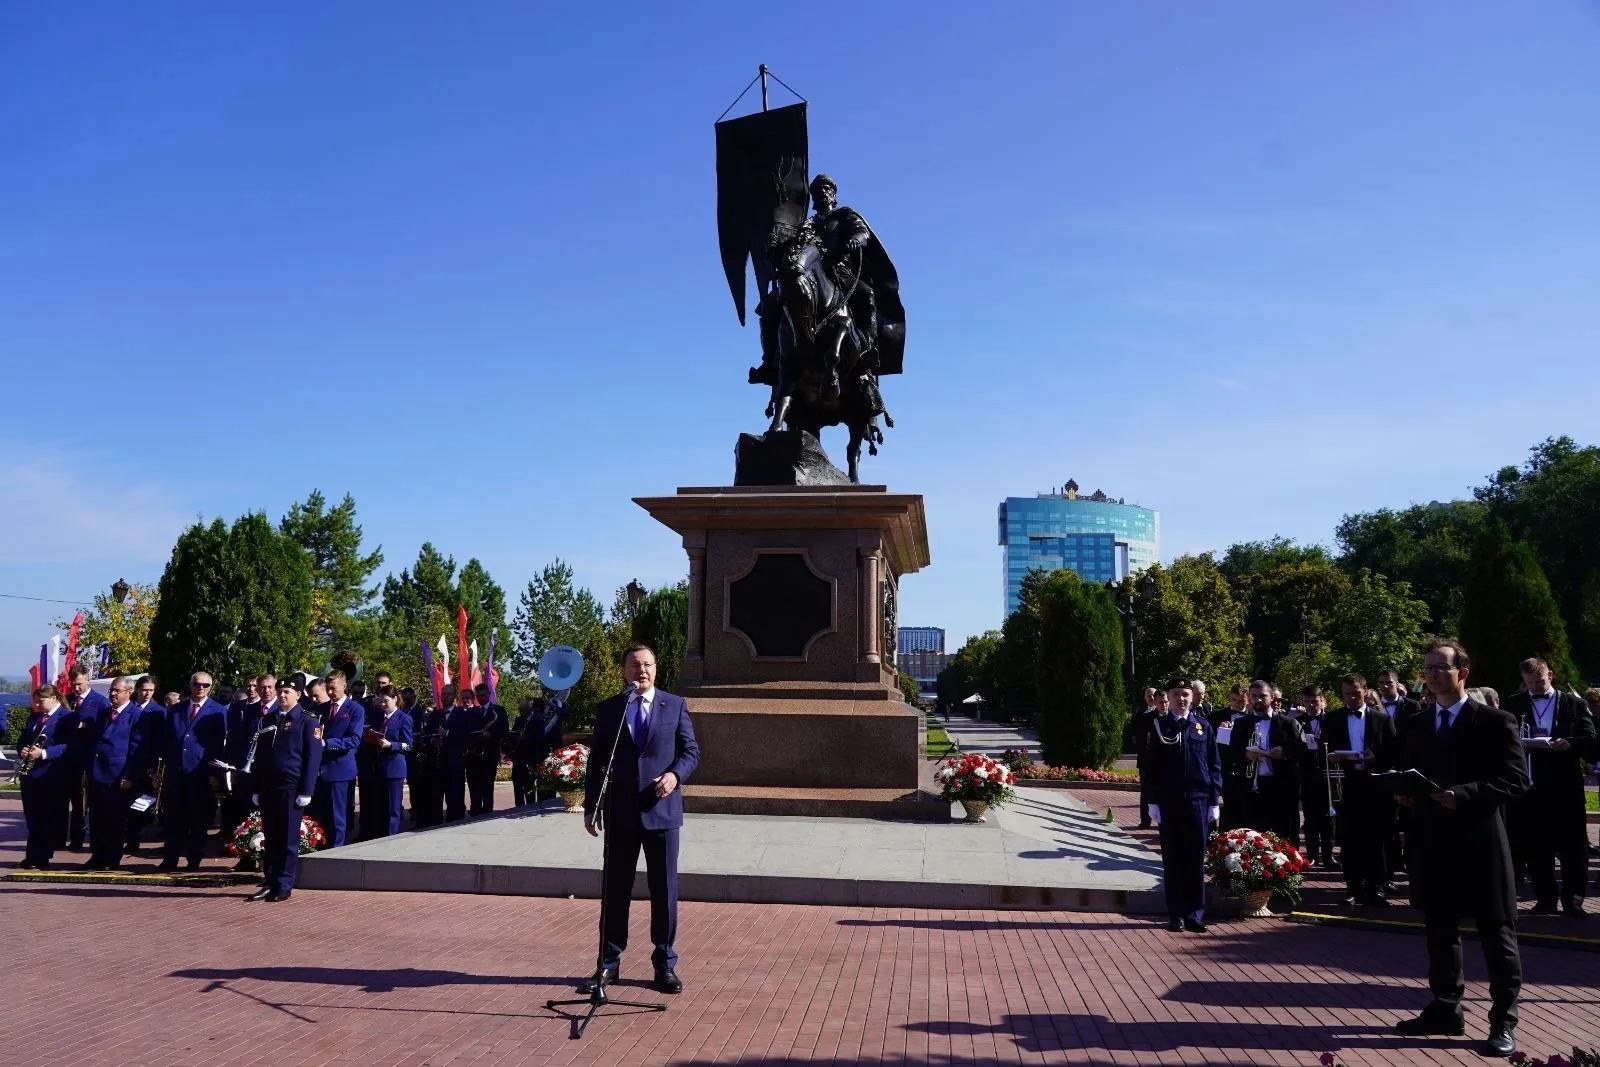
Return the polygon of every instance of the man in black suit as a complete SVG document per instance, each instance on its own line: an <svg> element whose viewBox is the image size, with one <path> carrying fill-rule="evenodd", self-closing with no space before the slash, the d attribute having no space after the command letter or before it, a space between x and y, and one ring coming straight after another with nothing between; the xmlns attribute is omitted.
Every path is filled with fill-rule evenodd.
<svg viewBox="0 0 1600 1067"><path fill-rule="evenodd" d="M1132 737L1137 769L1140 777L1139 805L1140 817L1139 829L1149 829L1152 825L1149 808L1148 769L1148 755L1153 739L1153 732L1160 709L1157 699L1157 689L1148 686L1144 691L1144 709L1133 716Z"/></svg>
<svg viewBox="0 0 1600 1067"><path fill-rule="evenodd" d="M1226 831L1246 824L1247 793L1237 755L1231 746L1231 731L1236 722L1248 714L1249 687L1236 682L1230 689L1228 705L1215 711L1209 720L1217 733L1223 779L1221 810L1216 829Z"/></svg>
<svg viewBox="0 0 1600 1067"><path fill-rule="evenodd" d="M595 747L586 777L584 809L586 830L594 837L605 830L604 945L602 968L592 981L615 982L628 939L628 915L639 852L644 851L651 905L651 932L655 985L662 993L679 994L684 986L676 974L677 866L683 815L682 784L697 766L700 751L684 699L655 689L656 659L648 646L634 645L624 653L623 674L631 689L600 704L596 710ZM606 762L612 763L611 778L602 809L599 796Z"/></svg>
<svg viewBox="0 0 1600 1067"><path fill-rule="evenodd" d="M1517 803L1511 825L1518 856L1526 858L1536 898L1532 914L1555 914L1557 906L1556 860L1559 856L1561 871L1560 894L1563 909L1569 917L1583 918L1588 862L1583 759L1595 751L1596 726L1584 698L1556 690L1546 661L1532 657L1519 665L1526 689L1510 695L1504 709L1516 718L1528 752L1529 793Z"/></svg>
<svg viewBox="0 0 1600 1067"><path fill-rule="evenodd" d="M1464 1033L1461 1003L1464 989L1459 921L1464 917L1474 918L1489 974L1491 999L1489 1037L1481 1050L1485 1055L1508 1056L1512 1053L1522 972L1515 932L1516 894L1505 816L1507 805L1527 792L1525 757L1516 721L1510 714L1468 699L1464 690L1471 663L1464 648L1454 639L1437 639L1427 647L1424 678L1437 710L1410 716L1401 727L1402 765L1417 769L1440 789L1425 797L1397 796L1398 803L1412 811L1411 871L1413 903L1424 912L1432 1001L1418 1017L1399 1023L1395 1030L1405 1036Z"/></svg>
<svg viewBox="0 0 1600 1067"><path fill-rule="evenodd" d="M1421 710L1420 702L1409 696L1397 670L1393 668L1385 668L1377 674L1377 690L1384 710L1394 723L1398 734L1407 718ZM1409 821L1409 812L1399 808L1386 797L1381 802L1388 810L1385 821L1388 828L1385 852L1385 858L1391 878L1402 869L1405 861L1405 844L1406 828Z"/></svg>
<svg viewBox="0 0 1600 1067"><path fill-rule="evenodd" d="M1346 905L1388 906L1384 888L1389 878L1384 852L1387 833L1388 796L1380 796L1373 786L1372 773L1393 770L1398 734L1392 718L1366 707L1367 680L1359 674L1347 674L1339 681L1343 707L1328 714L1321 734L1330 766L1343 772L1342 799L1337 803L1340 857L1347 888Z"/></svg>
<svg viewBox="0 0 1600 1067"><path fill-rule="evenodd" d="M1298 767L1306 748L1299 722L1280 712L1274 699L1276 690L1270 683L1257 679L1250 684L1251 713L1234 722L1230 744L1246 781L1246 820L1240 824L1254 830L1271 832L1299 847L1300 804Z"/></svg>

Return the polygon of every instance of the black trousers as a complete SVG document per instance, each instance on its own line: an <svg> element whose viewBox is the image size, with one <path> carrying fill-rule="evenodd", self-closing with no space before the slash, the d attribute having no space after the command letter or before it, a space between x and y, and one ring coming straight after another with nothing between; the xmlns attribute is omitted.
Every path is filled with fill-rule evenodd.
<svg viewBox="0 0 1600 1067"><path fill-rule="evenodd" d="M1379 892L1387 882L1389 869L1385 854L1388 825L1383 817L1386 810L1384 799L1375 794L1369 781L1347 774L1343 799L1339 806L1338 828L1342 867L1347 888L1354 896Z"/></svg>
<svg viewBox="0 0 1600 1067"><path fill-rule="evenodd" d="M1258 777L1249 795L1249 808L1250 812L1248 828L1272 833L1288 841L1298 849L1301 843L1299 828L1299 788L1297 780L1287 775L1280 774Z"/></svg>
<svg viewBox="0 0 1600 1067"><path fill-rule="evenodd" d="M250 799L255 790L255 784L250 776L237 771L232 773L232 789L223 802L222 828L225 840L231 839L235 830L250 814L255 809Z"/></svg>
<svg viewBox="0 0 1600 1067"><path fill-rule="evenodd" d="M74 769L70 774L67 785L67 796L69 803L69 818L65 828L66 841L74 851L82 848L86 838L87 823L86 806L86 775L83 771Z"/></svg>
<svg viewBox="0 0 1600 1067"><path fill-rule="evenodd" d="M186 774L169 765L164 782L164 794L161 800L164 832L163 849L163 862L176 863L180 858L198 861L203 857L206 837L215 809L216 799L212 791L210 777L204 770Z"/></svg>
<svg viewBox="0 0 1600 1067"><path fill-rule="evenodd" d="M1556 863L1559 859L1561 873L1559 894L1562 901L1581 901L1586 894L1589 857L1587 832L1582 793L1566 798L1554 797L1546 798L1535 792L1521 802L1521 817L1513 822L1523 840L1521 848L1538 905L1554 905L1557 901Z"/></svg>
<svg viewBox="0 0 1600 1067"><path fill-rule="evenodd" d="M436 766L411 768L409 779L413 829L421 829L439 825L444 821L444 797L440 773Z"/></svg>
<svg viewBox="0 0 1600 1067"><path fill-rule="evenodd" d="M475 816L492 813L494 804L493 793L498 762L491 758L487 760L469 760L465 766L465 775L466 785L469 796L469 814Z"/></svg>
<svg viewBox="0 0 1600 1067"><path fill-rule="evenodd" d="M447 765L440 767L440 785L445 805L445 819L451 823L466 818L466 770L463 764Z"/></svg>
<svg viewBox="0 0 1600 1067"><path fill-rule="evenodd" d="M538 763L522 759L514 759L512 766L512 780L514 799L514 804L519 807L535 802Z"/></svg>
<svg viewBox="0 0 1600 1067"><path fill-rule="evenodd" d="M1462 948L1458 918L1453 914L1428 912L1424 915L1429 964L1428 979L1434 1002L1428 1010L1433 1013L1460 1015L1464 989ZM1490 1022L1503 1021L1514 1025L1517 1020L1516 1004L1522 983L1522 970L1514 923L1478 918L1477 928L1489 977L1491 999Z"/></svg>
<svg viewBox="0 0 1600 1067"><path fill-rule="evenodd" d="M123 859L126 840L126 822L130 804L137 794L133 789L120 789L115 783L107 785L89 781L88 809L91 862L119 867Z"/></svg>
<svg viewBox="0 0 1600 1067"><path fill-rule="evenodd" d="M24 862L48 865L61 842L67 824L68 802L64 783L49 775L37 776L28 775L21 780L21 795L27 832Z"/></svg>
<svg viewBox="0 0 1600 1067"><path fill-rule="evenodd" d="M264 884L282 896L292 890L297 871L299 852L299 833L302 811L294 806L296 787L281 787L271 789L261 794L262 827L264 836L263 853Z"/></svg>
<svg viewBox="0 0 1600 1067"><path fill-rule="evenodd" d="M656 970L675 968L678 958L674 948L677 922L678 887L677 875L680 829L646 830L639 825L637 814L628 813L614 817L607 815L605 834L607 876L604 891L605 921L603 934L605 941L604 963L608 967L617 965L628 944L628 917L639 854L642 848L646 862L651 911L652 964Z"/></svg>
<svg viewBox="0 0 1600 1067"><path fill-rule="evenodd" d="M1205 852L1208 833L1208 804L1205 798L1168 799L1159 802L1161 821L1159 829L1164 884L1169 918L1203 921L1205 896Z"/></svg>
<svg viewBox="0 0 1600 1067"><path fill-rule="evenodd" d="M1302 779L1301 802L1304 814L1304 830L1307 855L1325 863L1331 862L1336 834L1335 817L1329 814L1328 785L1326 777L1320 774L1308 775Z"/></svg>

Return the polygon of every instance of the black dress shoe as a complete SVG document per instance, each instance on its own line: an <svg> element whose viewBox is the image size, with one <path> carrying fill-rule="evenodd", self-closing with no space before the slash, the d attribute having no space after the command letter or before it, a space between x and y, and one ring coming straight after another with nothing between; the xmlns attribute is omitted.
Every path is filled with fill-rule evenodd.
<svg viewBox="0 0 1600 1067"><path fill-rule="evenodd" d="M1383 908L1391 906L1390 901L1382 895L1376 894L1371 894L1363 899L1362 905L1366 907L1374 907Z"/></svg>
<svg viewBox="0 0 1600 1067"><path fill-rule="evenodd" d="M175 860L164 860L159 863L155 869L158 872L169 872L178 870L178 862Z"/></svg>
<svg viewBox="0 0 1600 1067"><path fill-rule="evenodd" d="M1427 1035L1460 1036L1465 1033L1464 1022L1460 1014L1450 1015L1443 1012L1431 1012L1426 1010L1415 1018L1402 1021L1393 1028L1396 1033L1403 1036L1423 1036Z"/></svg>
<svg viewBox="0 0 1600 1067"><path fill-rule="evenodd" d="M249 902L260 901L273 893L273 888L268 886L262 886L243 899Z"/></svg>
<svg viewBox="0 0 1600 1067"><path fill-rule="evenodd" d="M35 861L29 860L24 860L17 865L19 870L37 870L39 865Z"/></svg>
<svg viewBox="0 0 1600 1067"><path fill-rule="evenodd" d="M611 985L618 981L620 976L619 966L607 966L600 972L598 985ZM579 992L585 994L592 994L597 986L597 979L592 977L583 981L578 987Z"/></svg>
<svg viewBox="0 0 1600 1067"><path fill-rule="evenodd" d="M672 968L656 970L654 984L657 990L666 994L680 994L683 989L683 984Z"/></svg>
<svg viewBox="0 0 1600 1067"><path fill-rule="evenodd" d="M1137 825L1137 829L1144 830L1148 830L1153 828L1153 825L1150 821L1146 820L1141 822Z"/></svg>
<svg viewBox="0 0 1600 1067"><path fill-rule="evenodd" d="M1489 1036L1480 1049L1481 1054L1486 1056L1507 1057L1515 1051L1514 1030L1514 1025L1502 1022L1491 1023Z"/></svg>
<svg viewBox="0 0 1600 1067"><path fill-rule="evenodd" d="M1566 917L1582 919L1586 914L1582 901L1576 899L1572 899L1565 902L1563 906L1563 913Z"/></svg>
<svg viewBox="0 0 1600 1067"><path fill-rule="evenodd" d="M1358 903L1358 898L1354 895L1348 895L1343 900L1343 905L1346 907L1355 907Z"/></svg>
<svg viewBox="0 0 1600 1067"><path fill-rule="evenodd" d="M186 869L190 871L200 870L202 861L198 858L188 859L186 866Z"/></svg>
<svg viewBox="0 0 1600 1067"><path fill-rule="evenodd" d="M1166 930L1173 932L1183 932L1184 928L1183 920L1177 918L1173 918L1167 923Z"/></svg>
<svg viewBox="0 0 1600 1067"><path fill-rule="evenodd" d="M289 899L291 895L291 890L285 890L281 892L273 890L262 897L263 902L273 903L285 901Z"/></svg>
<svg viewBox="0 0 1600 1067"><path fill-rule="evenodd" d="M100 861L90 860L79 865L81 870L88 872L103 870L105 866Z"/></svg>
<svg viewBox="0 0 1600 1067"><path fill-rule="evenodd" d="M1187 931L1193 933L1205 933L1207 929L1206 924L1202 921L1190 919L1183 920L1183 928Z"/></svg>
<svg viewBox="0 0 1600 1067"><path fill-rule="evenodd" d="M1529 911L1528 915L1549 916L1553 916L1558 914L1558 909L1556 904L1552 902L1541 902L1535 904Z"/></svg>

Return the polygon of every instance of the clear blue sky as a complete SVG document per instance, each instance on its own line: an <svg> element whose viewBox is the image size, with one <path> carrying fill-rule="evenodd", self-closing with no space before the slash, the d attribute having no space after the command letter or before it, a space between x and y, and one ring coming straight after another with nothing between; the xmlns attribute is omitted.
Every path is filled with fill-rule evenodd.
<svg viewBox="0 0 1600 1067"><path fill-rule="evenodd" d="M478 555L512 596L550 558L563 556L602 597L632 577L663 584L686 571L679 543L628 498L729 481L736 434L762 428L763 390L743 383L758 341L735 320L716 254L713 121L763 61L811 101L812 161L875 226L900 268L909 317L908 373L883 385L896 425L867 479L926 495L933 565L903 585L902 622L947 626L953 640L1000 623L1002 582L995 504L1073 479L1161 510L1166 556L1277 534L1326 541L1342 513L1457 495L1553 433L1593 442L1600 307L1600 8L1593 3L1052 4L658 5L427 4L387 2L307 7L140 3L6 5L0 19L0 348L9 416L0 426L0 593L84 599L116 579L155 580L177 531L193 518L282 511L313 488L355 495L368 536L398 570L428 538L460 560ZM60 607L0 599L0 670L25 669Z"/></svg>

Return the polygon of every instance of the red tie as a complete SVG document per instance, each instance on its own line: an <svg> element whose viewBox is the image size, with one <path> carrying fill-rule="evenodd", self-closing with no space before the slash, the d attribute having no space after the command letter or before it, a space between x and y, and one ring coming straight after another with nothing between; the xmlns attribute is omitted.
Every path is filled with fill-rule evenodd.
<svg viewBox="0 0 1600 1067"><path fill-rule="evenodd" d="M191 708L190 725L194 722L198 715L202 705L191 700Z"/></svg>
<svg viewBox="0 0 1600 1067"><path fill-rule="evenodd" d="M119 713L119 709L113 707L110 711L109 722L114 723Z"/></svg>

